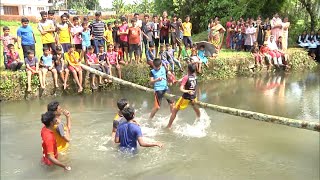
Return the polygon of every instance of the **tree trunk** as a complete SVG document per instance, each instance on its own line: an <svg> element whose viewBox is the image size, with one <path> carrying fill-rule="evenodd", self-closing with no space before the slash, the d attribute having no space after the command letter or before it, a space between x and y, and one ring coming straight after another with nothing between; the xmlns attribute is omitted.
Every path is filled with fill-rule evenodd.
<svg viewBox="0 0 320 180"><path fill-rule="evenodd" d="M315 12L317 8L316 9L317 4L315 1L313 5L313 3L312 0L299 0L301 3L306 9L306 10L308 13L310 17L311 23L310 22L311 30L315 30L316 24L317 26L316 17L316 12Z"/></svg>
<svg viewBox="0 0 320 180"><path fill-rule="evenodd" d="M233 115L243 117L260 121L268 122L272 123L285 125L287 126L316 131L320 132L320 125L318 122L306 121L299 120L282 117L264 114L262 113L255 112L232 108L221 106L205 103L199 101L195 103L203 108L206 108L211 109L216 111ZM150 93L154 93L154 90L143 86L114 77L92 68L81 63L81 67L85 70L97 75L100 76L111 79L115 82L120 84L123 85L128 86L145 91ZM175 95L166 93L164 96L171 99L177 99L181 96L177 96Z"/></svg>

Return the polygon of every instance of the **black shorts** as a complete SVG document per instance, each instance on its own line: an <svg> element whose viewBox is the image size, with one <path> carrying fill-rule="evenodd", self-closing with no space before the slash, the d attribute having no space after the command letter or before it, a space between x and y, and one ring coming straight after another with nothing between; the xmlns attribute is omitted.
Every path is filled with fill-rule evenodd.
<svg viewBox="0 0 320 180"><path fill-rule="evenodd" d="M128 42L124 41L121 41L120 39L119 44L121 48L128 47L129 47Z"/></svg>
<svg viewBox="0 0 320 180"><path fill-rule="evenodd" d="M76 50L82 50L82 44L76 44L74 45Z"/></svg>
<svg viewBox="0 0 320 180"><path fill-rule="evenodd" d="M46 48L44 47L51 49L51 51L53 51L52 55L53 54L57 53L56 52L56 47L55 43L46 43L48 44L43 44L43 48Z"/></svg>
<svg viewBox="0 0 320 180"><path fill-rule="evenodd" d="M139 44L130 44L129 47L129 52L131 56L133 51L134 52L136 56L137 55L140 55L141 51L141 48Z"/></svg>
<svg viewBox="0 0 320 180"><path fill-rule="evenodd" d="M167 88L166 90L156 91L155 92L155 99L154 106L160 108L162 99L163 99L165 93L168 92L169 94L169 90ZM169 104L173 104L174 102L171 100L167 98L166 99Z"/></svg>
<svg viewBox="0 0 320 180"><path fill-rule="evenodd" d="M155 47L159 47L160 43L159 37L158 39L153 38L153 40Z"/></svg>

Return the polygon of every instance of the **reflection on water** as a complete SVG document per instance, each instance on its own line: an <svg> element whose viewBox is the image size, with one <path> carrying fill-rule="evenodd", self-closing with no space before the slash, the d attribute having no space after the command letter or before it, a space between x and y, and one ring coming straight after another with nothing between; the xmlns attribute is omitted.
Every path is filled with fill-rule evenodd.
<svg viewBox="0 0 320 180"><path fill-rule="evenodd" d="M193 110L189 108L179 113L171 131L162 128L168 123L169 115L169 109L165 103L152 121L147 120L153 104L153 95L145 92L127 89L84 96L62 97L57 99L72 113L72 139L69 151L58 158L72 166L72 172L65 172L60 168L54 167L48 168L40 165L41 151L41 142L40 131L42 126L40 122L40 114L45 111L46 105L51 99L1 103L1 179L58 179L83 180L90 179L125 180L165 180L169 179L186 180L214 180L282 179L299 180L303 179L314 180L319 179L319 133L305 130L256 121L208 110L200 109L203 115L199 122L194 124L196 118ZM300 74L276 75L266 74L249 78L240 78L223 81L213 81L200 85L198 93L201 100L216 104L289 117L311 120L319 119L319 73L298 73ZM136 115L146 140L151 141L155 140L164 142L164 148L140 148L139 153L134 156L124 155L118 152L118 148L111 140L112 120L116 111L116 101L125 96L137 110ZM181 94L175 89L171 90L176 94Z"/></svg>
<svg viewBox="0 0 320 180"><path fill-rule="evenodd" d="M199 89L199 99L203 101L215 104L264 113L292 118L315 121L319 121L319 97L320 87L319 89L320 76L320 72L307 73L289 74L282 73L278 74L272 74L268 73L262 74L249 78L240 78L222 81L214 81L202 84Z"/></svg>

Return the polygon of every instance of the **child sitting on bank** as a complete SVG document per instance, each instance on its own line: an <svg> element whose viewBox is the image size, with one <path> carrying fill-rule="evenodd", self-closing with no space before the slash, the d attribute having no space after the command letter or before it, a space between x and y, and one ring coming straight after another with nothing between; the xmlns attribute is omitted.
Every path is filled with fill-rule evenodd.
<svg viewBox="0 0 320 180"><path fill-rule="evenodd" d="M208 63L208 59L205 54L206 53L205 50L205 46L203 45L201 45L199 50L198 51L198 56L200 59L201 63L202 63L208 68L209 67Z"/></svg>
<svg viewBox="0 0 320 180"><path fill-rule="evenodd" d="M112 77L112 67L115 67L118 74L118 78L122 79L121 78L121 66L119 64L117 59L118 55L113 49L113 45L111 44L109 44L108 47L108 49L106 53L107 61L107 63L109 67L110 74Z"/></svg>
<svg viewBox="0 0 320 180"><path fill-rule="evenodd" d="M15 49L13 44L10 44L7 46L8 52L7 51L5 56L4 60L5 58L5 63L6 69L11 69L9 70L15 71L20 70L20 69L23 64L20 60L20 58L19 54Z"/></svg>
<svg viewBox="0 0 320 180"><path fill-rule="evenodd" d="M8 51L9 53L8 46L9 44L13 44L14 46L14 43L18 40L12 35L10 35L10 28L6 26L4 26L3 29L3 34L4 35L0 36L0 40L2 41L3 49L4 63L6 63L7 59L6 61L6 55ZM4 64L5 65L5 69L9 68Z"/></svg>
<svg viewBox="0 0 320 180"><path fill-rule="evenodd" d="M183 72L183 71L180 61L175 58L174 55L175 50L171 48L173 47L172 46L168 44L166 44L167 59L171 65L173 74L174 72L175 64L179 66L177 67L179 67L181 72Z"/></svg>
<svg viewBox="0 0 320 180"><path fill-rule="evenodd" d="M50 52L48 47L44 47L43 50L43 55L40 60L40 66L42 69L42 79L40 79L40 80L44 86L42 87L45 88L46 86L46 75L48 71L51 71L53 75L55 86L57 88L58 88L58 84L57 80L58 80L56 68L55 70L54 66L53 57L51 53Z"/></svg>
<svg viewBox="0 0 320 180"><path fill-rule="evenodd" d="M191 54L191 51L189 43L188 45L183 47L181 54L182 55L182 59L186 62L187 62L187 64L191 63L189 62Z"/></svg>
<svg viewBox="0 0 320 180"><path fill-rule="evenodd" d="M155 52L156 54L155 49L155 44L152 42L150 42L149 47L146 53L147 64L151 67L149 68L153 68L153 61L155 58Z"/></svg>
<svg viewBox="0 0 320 180"><path fill-rule="evenodd" d="M34 56L34 52L32 50L28 50L27 53L27 58L26 56L25 61L27 76L27 87L28 85L27 91L30 92L32 91L31 85L31 81L32 75L34 75L38 74L39 76L39 80L42 79L42 73L39 69L39 64L38 59ZM40 83L41 88L43 88L43 85L41 80Z"/></svg>
<svg viewBox="0 0 320 180"><path fill-rule="evenodd" d="M119 45L117 43L114 47L114 52L118 53L117 54L117 59L119 64L122 65L126 65L128 64L124 61L123 56L123 52Z"/></svg>
<svg viewBox="0 0 320 180"><path fill-rule="evenodd" d="M94 53L94 48L93 46L89 46L87 50L86 57L86 64L92 68L93 68L99 71L103 72L101 65L99 63L98 59L97 54ZM95 82L96 75L92 73L90 73L91 81L91 88L93 89L97 89L97 85L96 87ZM102 78L103 77L99 76L99 83L102 84Z"/></svg>
<svg viewBox="0 0 320 180"><path fill-rule="evenodd" d="M254 44L251 52L255 60L255 65L258 67L263 66L262 61L264 59L264 55L260 52L258 42L254 42Z"/></svg>
<svg viewBox="0 0 320 180"><path fill-rule="evenodd" d="M202 62L201 62L199 57L198 56L197 46L195 45L193 45L191 52L190 63L195 64L197 72L200 73L202 73L201 66L202 68Z"/></svg>
<svg viewBox="0 0 320 180"><path fill-rule="evenodd" d="M161 44L160 46L159 57L162 62L162 63L166 70L169 70L169 64L170 64L168 60L167 59L167 53L166 53L164 44Z"/></svg>
<svg viewBox="0 0 320 180"><path fill-rule="evenodd" d="M79 53L75 51L75 47L73 45L69 48L68 52L64 53L64 58L68 63L68 68L72 73L75 80L79 88L78 89L79 94L83 90L82 83L82 78L83 80L82 73L81 62Z"/></svg>
<svg viewBox="0 0 320 180"><path fill-rule="evenodd" d="M63 86L64 90L67 88L67 84L69 73L69 69L68 71L67 65L65 65L64 59L61 46L58 46L56 49L56 54L54 55L53 56L52 60L53 59L55 66L56 71L57 69L57 73L59 73L61 78L63 82Z"/></svg>

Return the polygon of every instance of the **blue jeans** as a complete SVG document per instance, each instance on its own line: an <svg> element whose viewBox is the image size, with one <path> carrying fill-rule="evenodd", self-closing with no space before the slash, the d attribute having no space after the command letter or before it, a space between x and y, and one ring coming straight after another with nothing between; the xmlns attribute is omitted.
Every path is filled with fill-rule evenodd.
<svg viewBox="0 0 320 180"><path fill-rule="evenodd" d="M97 40L99 39L94 39L93 41L93 45L95 49L94 48L94 53L98 53L99 51L99 44L101 44L105 49L105 41L106 40L102 39Z"/></svg>

